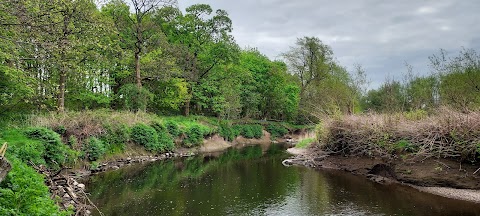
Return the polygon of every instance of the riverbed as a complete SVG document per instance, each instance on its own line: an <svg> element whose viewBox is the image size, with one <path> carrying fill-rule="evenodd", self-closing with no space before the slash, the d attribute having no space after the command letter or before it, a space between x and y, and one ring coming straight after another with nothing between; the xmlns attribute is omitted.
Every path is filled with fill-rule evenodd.
<svg viewBox="0 0 480 216"><path fill-rule="evenodd" d="M281 162L290 155L286 153L284 144L250 146L239 149L230 149L224 152L204 154L193 157L133 165L93 176L86 185L91 199L105 215L480 215L480 205L473 203L445 198L421 192L409 187L398 185L382 185L368 180L363 177L339 171L327 170L317 170L298 166L284 167Z"/></svg>

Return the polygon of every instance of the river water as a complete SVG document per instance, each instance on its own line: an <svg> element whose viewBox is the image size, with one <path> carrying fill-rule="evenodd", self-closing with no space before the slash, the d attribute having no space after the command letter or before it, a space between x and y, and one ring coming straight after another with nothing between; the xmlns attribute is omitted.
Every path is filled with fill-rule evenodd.
<svg viewBox="0 0 480 216"><path fill-rule="evenodd" d="M241 149L231 149L221 154L205 155L188 158L133 165L92 177L87 186L91 199L105 215L254 215L422 215L450 215L454 216L467 215L480 215L480 205L467 202L448 199L420 192L408 187L396 185L392 186L380 185L367 180L363 177L337 171L318 171L303 167L284 167L280 162L287 157L284 145L277 144L268 146L252 146Z"/></svg>

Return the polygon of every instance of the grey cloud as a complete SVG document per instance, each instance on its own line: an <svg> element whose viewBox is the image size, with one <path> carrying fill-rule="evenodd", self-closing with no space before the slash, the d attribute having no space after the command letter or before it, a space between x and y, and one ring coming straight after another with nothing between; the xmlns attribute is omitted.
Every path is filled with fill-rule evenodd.
<svg viewBox="0 0 480 216"><path fill-rule="evenodd" d="M365 68L369 77L372 81L371 88L377 88L387 77L399 79L406 70L405 61L412 65L419 74L430 74L428 56L436 53L442 48L454 53L463 47L470 48L480 48L480 25L477 24L479 17L477 10L480 6L480 1L472 0L455 1L451 0L411 0L397 1L367 0L363 1L353 0L325 1L313 0L289 1L285 0L244 0L240 1L226 0L179 0L180 7L184 8L189 5L199 3L208 3L215 9L226 9L234 23L234 36L241 47L256 47L272 59L278 58L279 54L288 50L295 42L297 37L310 36L317 36L325 43L331 46L338 61L349 69L353 69L353 64L359 63Z"/></svg>

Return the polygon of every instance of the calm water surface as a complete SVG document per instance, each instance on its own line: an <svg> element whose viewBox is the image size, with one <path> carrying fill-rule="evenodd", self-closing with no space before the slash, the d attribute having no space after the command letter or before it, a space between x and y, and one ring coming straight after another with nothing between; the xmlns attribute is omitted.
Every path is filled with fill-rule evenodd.
<svg viewBox="0 0 480 216"><path fill-rule="evenodd" d="M302 167L285 167L280 163L286 156L283 145L272 145L270 146L253 146L242 149L232 149L220 155L205 155L179 160L162 161L141 165L136 165L105 173L91 178L88 187L92 200L105 215L265 215L453 215L480 215L480 205L438 197L433 195L418 192L411 188L400 186L384 186L369 181L364 178L341 172L331 171L317 171Z"/></svg>

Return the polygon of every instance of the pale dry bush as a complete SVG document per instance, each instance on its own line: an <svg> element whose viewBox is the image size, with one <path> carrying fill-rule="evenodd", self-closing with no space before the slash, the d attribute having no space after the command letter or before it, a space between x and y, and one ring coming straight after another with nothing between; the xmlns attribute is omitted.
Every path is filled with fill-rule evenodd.
<svg viewBox="0 0 480 216"><path fill-rule="evenodd" d="M30 125L36 127L46 127L55 130L59 128L65 128L65 134L63 134L64 139L74 135L77 139L80 144L91 136L98 137L106 133L106 126L116 127L122 125L132 126L133 125L140 122L147 124L156 118L156 116L141 112L136 113L125 111L95 110L91 111L74 112L56 113L54 112L38 116L31 117Z"/></svg>
<svg viewBox="0 0 480 216"><path fill-rule="evenodd" d="M320 137L320 142L323 143L323 148L328 151L348 155L377 156L386 157L395 157L399 147L399 142L408 143L412 156L423 159L432 157L441 158L454 158L462 160L475 160L478 154L480 143L480 112L475 112L463 113L446 108L441 108L431 115L420 118L411 118L411 115L405 114L396 114L392 115L382 114L368 114L357 116L351 115L325 121L323 127L324 135Z"/></svg>

